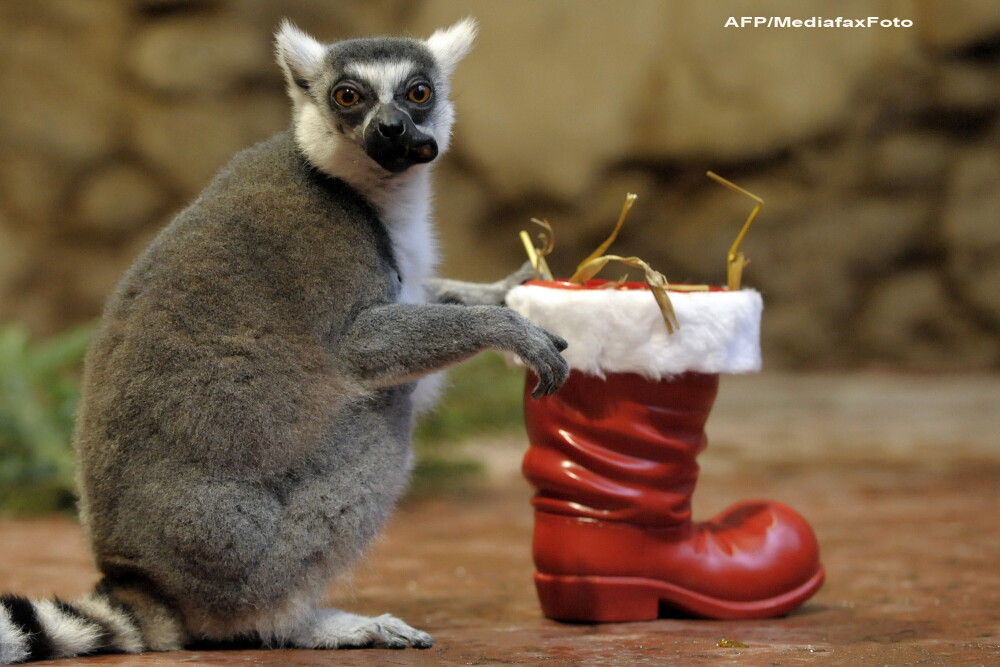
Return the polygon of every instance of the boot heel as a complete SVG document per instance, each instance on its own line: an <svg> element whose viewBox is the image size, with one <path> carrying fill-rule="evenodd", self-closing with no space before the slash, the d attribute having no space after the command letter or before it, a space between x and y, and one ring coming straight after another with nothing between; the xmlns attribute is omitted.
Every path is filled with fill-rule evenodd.
<svg viewBox="0 0 1000 667"><path fill-rule="evenodd" d="M536 573L534 577L543 613L547 618L563 621L592 622L622 622L655 620L658 616L659 606L659 597L654 586L641 579L593 576L589 577L571 576L559 576Z"/></svg>

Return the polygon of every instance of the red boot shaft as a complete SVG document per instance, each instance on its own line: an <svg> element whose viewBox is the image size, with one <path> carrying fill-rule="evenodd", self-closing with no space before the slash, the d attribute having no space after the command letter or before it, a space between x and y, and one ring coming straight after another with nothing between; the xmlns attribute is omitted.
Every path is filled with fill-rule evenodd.
<svg viewBox="0 0 1000 667"><path fill-rule="evenodd" d="M525 399L526 428L531 446L525 458L522 472L539 491L532 502L536 510L572 516L627 522L650 527L675 527L691 519L691 497L699 471L695 458L706 446L704 428L718 389L718 375L686 373L679 382L650 382L635 374L613 374L602 380L575 371L556 395L535 401L528 395Z"/></svg>

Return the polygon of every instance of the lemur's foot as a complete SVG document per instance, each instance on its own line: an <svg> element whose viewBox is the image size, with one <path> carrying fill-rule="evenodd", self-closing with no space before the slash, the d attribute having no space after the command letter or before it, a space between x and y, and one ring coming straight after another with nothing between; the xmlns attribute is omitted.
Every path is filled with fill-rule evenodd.
<svg viewBox="0 0 1000 667"><path fill-rule="evenodd" d="M375 617L368 617L352 614L334 609L319 609L305 628L292 639L292 644L302 648L330 649L351 648L382 648L401 649L409 647L418 648L429 648L435 642L430 635L410 626L403 621L389 614L385 614Z"/></svg>

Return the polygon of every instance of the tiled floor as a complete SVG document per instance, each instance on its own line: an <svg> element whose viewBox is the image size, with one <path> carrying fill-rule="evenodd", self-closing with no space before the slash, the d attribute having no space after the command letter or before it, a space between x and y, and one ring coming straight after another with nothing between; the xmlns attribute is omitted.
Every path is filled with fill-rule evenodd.
<svg viewBox="0 0 1000 667"><path fill-rule="evenodd" d="M303 665L311 664L774 665L1000 665L1000 446L1000 377L789 376L766 375L749 378L727 378L709 426L710 447L702 458L703 474L695 495L695 515L705 518L735 500L765 496L791 504L811 521L820 540L828 576L826 585L808 604L785 619L732 622L666 619L654 622L597 626L559 624L541 618L531 583L529 490L515 471L524 442L486 442L476 445L493 472L475 495L415 502L402 508L366 563L357 568L352 581L331 588L331 603L364 613L391 612L436 636L436 647L423 651L221 651L98 657L58 663L87 665L234 664ZM78 528L66 519L0 522L0 590L40 596L81 594L96 581ZM720 648L721 639L737 640L747 648Z"/></svg>

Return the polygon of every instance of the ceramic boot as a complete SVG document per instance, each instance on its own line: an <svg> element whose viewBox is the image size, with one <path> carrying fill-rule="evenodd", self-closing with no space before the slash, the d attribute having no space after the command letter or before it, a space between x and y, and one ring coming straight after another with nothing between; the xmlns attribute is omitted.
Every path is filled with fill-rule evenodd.
<svg viewBox="0 0 1000 667"><path fill-rule="evenodd" d="M813 595L824 581L817 542L810 525L792 509L774 501L745 501L700 524L692 520L691 500L698 477L697 456L706 445L705 426L716 395L720 372L745 372L758 366L759 295L749 290L705 296L692 304L683 295L671 295L682 328L672 339L661 333L662 322L642 322L646 302L620 303L620 291L571 288L542 283L519 288L507 298L511 306L570 340L571 377L557 394L540 400L524 399L529 445L522 471L535 488L535 580L544 615L556 620L598 622L638 621L679 614L722 619L765 618L787 614ZM586 312L612 314L583 329L565 321Z"/></svg>

